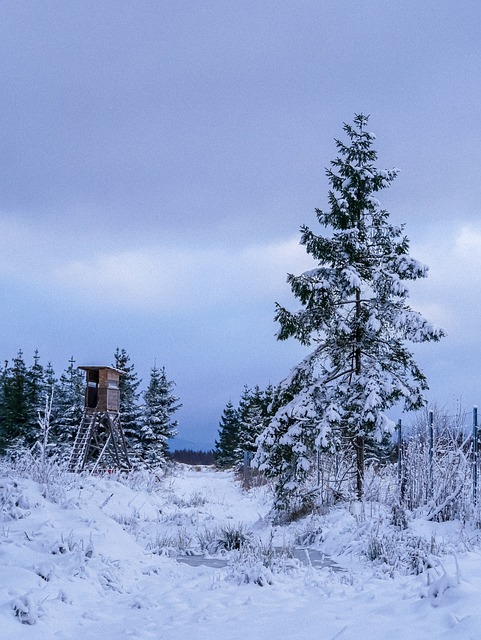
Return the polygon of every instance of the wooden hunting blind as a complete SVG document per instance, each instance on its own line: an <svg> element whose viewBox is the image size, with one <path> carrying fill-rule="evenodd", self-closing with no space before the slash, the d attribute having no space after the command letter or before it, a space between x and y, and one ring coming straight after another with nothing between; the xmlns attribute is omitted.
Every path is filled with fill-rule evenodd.
<svg viewBox="0 0 481 640"><path fill-rule="evenodd" d="M83 366L78 368L86 371L86 400L85 404L86 408L95 409L99 411L120 411L120 391L119 387L121 371L110 367L103 367Z"/></svg>
<svg viewBox="0 0 481 640"><path fill-rule="evenodd" d="M69 471L83 471L87 466L94 471L98 469L112 469L125 470L131 468L125 440L120 421L120 377L124 372L109 366L81 366L77 368L86 371L85 407L82 421L77 434L70 457L69 466Z"/></svg>

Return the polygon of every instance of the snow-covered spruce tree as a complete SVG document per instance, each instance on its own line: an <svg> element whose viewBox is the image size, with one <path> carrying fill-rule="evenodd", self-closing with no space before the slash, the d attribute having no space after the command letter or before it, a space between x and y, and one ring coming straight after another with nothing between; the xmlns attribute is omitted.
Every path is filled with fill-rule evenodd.
<svg viewBox="0 0 481 640"><path fill-rule="evenodd" d="M30 446L38 439L39 433L39 426L38 421L39 413L45 410L45 397L50 396L56 384L55 374L50 362L46 370L40 362L40 355L36 348L33 358L34 362L27 372L27 377L28 417L24 433L26 444ZM53 424L53 414L51 420Z"/></svg>
<svg viewBox="0 0 481 640"><path fill-rule="evenodd" d="M45 369L40 362L40 357L36 349L34 353L34 364L28 369L25 363L21 349L9 367L7 360L0 377L1 390L0 423L0 452L14 452L26 447L30 448L34 445L40 436L39 425L39 413L45 410L45 398L53 393L55 397L57 383L54 370L50 362ZM55 421L58 414L56 406L52 407L51 418L51 425Z"/></svg>
<svg viewBox="0 0 481 640"><path fill-rule="evenodd" d="M8 360L5 360L3 366L0 370L0 455L2 450L2 443L3 437L6 418L6 384L8 368Z"/></svg>
<svg viewBox="0 0 481 640"><path fill-rule="evenodd" d="M252 454L256 451L256 442L257 438L263 431L269 422L271 417L268 410L269 402L269 394L271 394L271 387L265 392L257 386L251 391L246 385L244 392L239 403L238 413L239 421L238 444L236 450L236 461L238 465L242 465L244 461L244 457L245 453Z"/></svg>
<svg viewBox="0 0 481 640"><path fill-rule="evenodd" d="M6 361L2 377L3 387L3 400L0 439L0 451L4 454L7 450L11 452L26 446L32 446L35 441L36 425L34 420L38 406L33 404L32 379L31 371L27 367L23 357L23 353L20 349L10 367ZM40 391L34 395L40 399ZM40 390L40 382L37 386Z"/></svg>
<svg viewBox="0 0 481 640"><path fill-rule="evenodd" d="M119 385L120 395L120 412L123 431L131 447L135 450L139 446L141 423L140 392L137 390L141 382L133 364L130 364L130 358L125 349L117 348L114 355L114 367L124 373L120 377Z"/></svg>
<svg viewBox="0 0 481 640"><path fill-rule="evenodd" d="M45 373L43 365L41 364L38 349L35 349L33 358L34 362L27 373L27 384L30 409L32 416L32 422L36 425L38 421L38 412L44 408L45 402Z"/></svg>
<svg viewBox="0 0 481 640"><path fill-rule="evenodd" d="M58 417L54 425L52 438L62 449L71 445L74 441L83 416L85 401L85 380L84 373L79 370L75 365L75 361L73 355L68 362L68 368L60 375L59 389L57 394L56 409Z"/></svg>
<svg viewBox="0 0 481 640"><path fill-rule="evenodd" d="M144 402L142 410L140 437L138 455L147 464L153 466L161 465L165 460L168 454L168 440L174 437L177 433L176 429L178 422L172 419L172 415L182 406L179 402L179 398L173 394L172 390L175 384L172 380L168 382L164 366L160 371L155 365L151 370L149 385L143 395Z"/></svg>
<svg viewBox="0 0 481 640"><path fill-rule="evenodd" d="M240 425L238 411L230 400L224 409L219 423L218 438L215 442L214 456L216 466L220 468L228 468L233 466L236 461L236 452L239 440L239 433Z"/></svg>
<svg viewBox="0 0 481 640"><path fill-rule="evenodd" d="M281 405L271 423L261 436L256 459L257 466L275 480L277 510L301 509L309 494L306 487L317 447L332 450L348 442L355 452L358 496L362 496L365 442L367 438L381 438L393 425L384 414L387 409L403 399L406 411L422 407L427 382L404 343L439 340L443 334L407 305L408 291L404 281L426 277L428 268L409 256L409 239L404 235L403 227L389 224L389 215L376 198L378 192L389 186L396 176L397 170L378 170L374 164L378 154L371 147L376 136L366 131L368 116L355 115L354 125L343 125L349 143L336 140L338 155L326 172L331 187L328 197L330 211L316 210L318 221L325 231L323 235L317 235L306 226L301 226L301 242L319 266L298 276L288 274L288 281L294 294L302 304L302 310L293 313L278 305L275 318L280 324L278 339L283 340L293 337L314 349L291 373L278 392L276 403Z"/></svg>

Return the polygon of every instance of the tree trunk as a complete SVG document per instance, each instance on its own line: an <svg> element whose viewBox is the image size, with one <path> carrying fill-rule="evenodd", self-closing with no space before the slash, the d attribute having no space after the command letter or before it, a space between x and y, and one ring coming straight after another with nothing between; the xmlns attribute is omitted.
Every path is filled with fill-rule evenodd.
<svg viewBox="0 0 481 640"><path fill-rule="evenodd" d="M359 287L356 291L356 321L355 342L356 340L355 349L355 372L356 376L360 376L361 372L361 329L360 325L361 311L361 293Z"/></svg>
<svg viewBox="0 0 481 640"><path fill-rule="evenodd" d="M364 467L364 439L362 436L358 435L355 440L356 460L356 482L358 499L362 499L363 491ZM356 376L360 376L361 372L361 331L360 324L361 310L360 289L356 289L356 317L357 321L356 332L355 359L355 370Z"/></svg>
<svg viewBox="0 0 481 640"><path fill-rule="evenodd" d="M355 441L356 459L356 481L357 495L359 500L362 498L363 494L364 468L364 446L365 444L363 436L358 436Z"/></svg>

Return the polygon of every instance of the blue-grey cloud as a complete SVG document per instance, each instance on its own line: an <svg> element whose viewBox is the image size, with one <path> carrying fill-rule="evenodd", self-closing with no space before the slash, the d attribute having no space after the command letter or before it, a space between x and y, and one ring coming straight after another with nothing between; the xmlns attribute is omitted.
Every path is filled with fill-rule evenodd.
<svg viewBox="0 0 481 640"><path fill-rule="evenodd" d="M226 400L239 394L243 385L278 381L300 353L298 346L276 343L272 309L277 299L296 306L285 283L286 271L300 272L305 263L295 235L302 222L316 227L314 208L326 206L328 185L323 171L335 154L334 138L342 136L341 125L359 111L370 113L381 167L401 167L399 178L379 198L396 222L405 222L415 256L431 265L429 279L413 286L412 303L450 332L445 341L419 350L435 395L463 394L470 404L476 394L478 257L481 147L480 118L481 16L477 0L387 3L383 0L226 3L222 0L164 2L115 0L78 2L5 0L0 7L0 296L3 313L2 357L12 357L20 346L29 354L36 347L59 368L72 353L80 360L109 360L116 346L125 346L145 377L154 358L166 364L178 382L184 405L182 419L187 430L211 435Z"/></svg>

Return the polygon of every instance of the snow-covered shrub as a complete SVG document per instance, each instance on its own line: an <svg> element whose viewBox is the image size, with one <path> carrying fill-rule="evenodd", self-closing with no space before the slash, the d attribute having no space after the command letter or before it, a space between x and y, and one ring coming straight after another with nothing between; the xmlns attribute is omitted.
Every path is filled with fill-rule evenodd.
<svg viewBox="0 0 481 640"><path fill-rule="evenodd" d="M219 527L216 532L215 547L216 551L226 550L225 551L239 550L249 544L252 539L252 534L244 524L240 523L238 524L229 524Z"/></svg>
<svg viewBox="0 0 481 640"><path fill-rule="evenodd" d="M364 479L364 494L363 499L368 502L376 502L384 504L391 504L398 500L399 492L399 484L397 476L397 469L396 465L384 461L381 463L377 461L373 461L370 463L366 464Z"/></svg>
<svg viewBox="0 0 481 640"><path fill-rule="evenodd" d="M432 445L429 436L427 415L419 416L411 436L403 445L403 467L401 491L402 502L409 510L416 510L429 520L444 521L459 519L466 522L473 514L473 492L471 438L466 435L458 417L453 420L437 411L434 420Z"/></svg>
<svg viewBox="0 0 481 640"><path fill-rule="evenodd" d="M311 519L308 523L306 523L304 528L299 531L298 532L295 537L294 544L300 547L309 547L318 544L322 541L322 526Z"/></svg>
<svg viewBox="0 0 481 640"><path fill-rule="evenodd" d="M206 504L207 500L206 496L201 493L202 492L196 491L190 495L188 500L189 506L194 507L198 507L203 506Z"/></svg>
<svg viewBox="0 0 481 640"><path fill-rule="evenodd" d="M171 494L169 498L169 503L173 504L179 508L196 508L205 505L207 501L207 497L197 490L188 496L178 496Z"/></svg>
<svg viewBox="0 0 481 640"><path fill-rule="evenodd" d="M74 537L73 532L69 532L71 533L66 537L62 534L60 539L55 541L51 548L51 553L54 555L65 555L71 553L76 553L79 558L90 559L94 554L94 548L92 538L86 543L83 539L75 540Z"/></svg>
<svg viewBox="0 0 481 640"><path fill-rule="evenodd" d="M451 588L458 586L460 582L459 569L457 569L457 575L453 576L449 575L441 564L440 567L434 567L433 572L436 572L434 580L428 573L428 585L423 596L430 598L433 605L437 606L440 602L445 591Z"/></svg>
<svg viewBox="0 0 481 640"><path fill-rule="evenodd" d="M109 474L109 478L117 481L135 491L146 491L148 494L157 492L164 488L166 477L171 473L172 467L167 464L160 469L146 469L144 468L134 469L129 472L114 472Z"/></svg>
<svg viewBox="0 0 481 640"><path fill-rule="evenodd" d="M147 543L146 549L152 553L159 555L173 557L179 555L185 555L191 552L193 539L192 537L185 528L181 528L174 535L162 534L158 533L155 538L155 539Z"/></svg>
<svg viewBox="0 0 481 640"><path fill-rule="evenodd" d="M197 511L191 509L186 511L179 511L172 513L167 513L159 517L159 522L169 525L174 525L178 527L196 526L199 518Z"/></svg>
<svg viewBox="0 0 481 640"><path fill-rule="evenodd" d="M247 547L251 547L254 542L253 536L249 529L242 523L236 524L227 524L216 527L212 529L204 528L203 530L197 531L196 536L200 551L210 554L216 554L220 552L228 552L242 549Z"/></svg>
<svg viewBox="0 0 481 640"><path fill-rule="evenodd" d="M392 574L396 572L403 574L420 574L438 563L436 556L443 552L443 548L439 545L434 537L428 540L406 531L386 530L372 533L366 540L364 548L364 554L367 559L377 565L385 572Z"/></svg>
<svg viewBox="0 0 481 640"><path fill-rule="evenodd" d="M404 508L401 504L395 502L392 506L392 524L396 527L403 529L407 529L407 516L406 512Z"/></svg>
<svg viewBox="0 0 481 640"><path fill-rule="evenodd" d="M300 569L300 561L293 557L292 548L286 547L277 550L273 545L272 533L270 539L265 543L260 540L251 539L249 543L232 552L229 557L227 579L235 581L238 585L252 583L261 586L272 585L275 574L288 573Z"/></svg>
<svg viewBox="0 0 481 640"><path fill-rule="evenodd" d="M127 531L131 534L135 536L137 535L139 529L141 517L139 510L135 508L128 514L121 514L111 515L112 519L122 526L123 529Z"/></svg>
<svg viewBox="0 0 481 640"><path fill-rule="evenodd" d="M62 463L54 457L46 457L34 447L32 450L24 449L20 449L10 455L3 457L1 461L3 474L7 475L31 479L42 486L42 495L51 502L60 503L64 501L66 496L66 488L76 481L76 478L72 478L72 475L67 473L66 465Z"/></svg>
<svg viewBox="0 0 481 640"><path fill-rule="evenodd" d="M115 570L116 568L112 566L112 562L110 567L102 569L98 574L98 579L103 588L107 591L110 590L119 593L123 593L124 590L119 580L118 575L118 571Z"/></svg>
<svg viewBox="0 0 481 640"><path fill-rule="evenodd" d="M217 533L216 529L211 529L205 528L202 530L198 530L196 533L196 537L200 551L210 553L215 552L216 546L217 537Z"/></svg>
<svg viewBox="0 0 481 640"><path fill-rule="evenodd" d="M48 562L44 562L39 565L35 567L35 573L44 580L48 582L52 579L55 573L55 567L52 563Z"/></svg>
<svg viewBox="0 0 481 640"><path fill-rule="evenodd" d="M155 540L148 542L146 546L146 550L157 555L172 557L178 555L178 552L175 535L167 535L157 534Z"/></svg>
<svg viewBox="0 0 481 640"><path fill-rule="evenodd" d="M251 553L246 554L238 551L238 555L229 562L227 579L235 582L239 585L252 583L262 587L273 583L273 575L271 569L264 564L261 560Z"/></svg>
<svg viewBox="0 0 481 640"><path fill-rule="evenodd" d="M319 497L321 504L328 506L332 505L348 496L352 488L354 465L354 459L351 450L344 449L336 452L323 452L318 456L317 463L317 474L319 481Z"/></svg>
<svg viewBox="0 0 481 640"><path fill-rule="evenodd" d="M41 606L34 600L30 594L25 594L25 595L15 599L11 604L13 610L16 616L22 624L32 625L36 624L37 620L43 613Z"/></svg>
<svg viewBox="0 0 481 640"><path fill-rule="evenodd" d="M31 506L29 498L17 482L5 478L0 480L0 497L1 519L4 522L12 520L17 520L25 517L29 515Z"/></svg>
<svg viewBox="0 0 481 640"><path fill-rule="evenodd" d="M11 451L2 460L2 466L9 468L11 474L26 478L30 478L42 486L42 496L53 502L64 502L66 493L65 489L71 481L71 477L67 472L66 462L60 460L56 452L58 448L50 439L51 429L51 416L53 395L46 396L44 409L38 413L38 439L30 449L19 447Z"/></svg>

